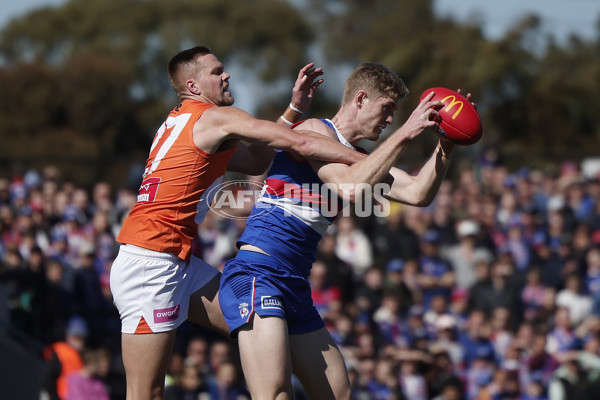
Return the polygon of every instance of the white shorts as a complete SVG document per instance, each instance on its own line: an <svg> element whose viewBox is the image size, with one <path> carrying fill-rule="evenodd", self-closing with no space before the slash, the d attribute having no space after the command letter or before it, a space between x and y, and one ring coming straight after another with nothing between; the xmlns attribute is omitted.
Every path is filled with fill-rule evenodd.
<svg viewBox="0 0 600 400"><path fill-rule="evenodd" d="M117 256L113 263L110 273L110 287L115 305L119 312L122 324L121 332L134 334L143 317L151 331L155 333L173 330L187 320L190 300L191 295L205 285L217 275L219 271L200 259L194 256L187 262L171 254L158 252L131 245L121 245Z"/></svg>

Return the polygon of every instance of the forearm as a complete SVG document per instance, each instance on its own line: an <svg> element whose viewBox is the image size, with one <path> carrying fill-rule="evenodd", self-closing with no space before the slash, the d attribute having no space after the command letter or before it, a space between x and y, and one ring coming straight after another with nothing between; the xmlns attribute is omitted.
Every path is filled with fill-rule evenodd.
<svg viewBox="0 0 600 400"><path fill-rule="evenodd" d="M301 142L297 143L292 150L302 157L308 159L312 159L335 163L350 164L356 163L366 158L366 155L349 148L333 139L312 131L302 130L294 130L299 134L298 136L302 138Z"/></svg>
<svg viewBox="0 0 600 400"><path fill-rule="evenodd" d="M389 175L391 168L396 164L398 157L402 154L410 140L407 140L406 137L398 132L394 134L387 139L372 152L362 161L350 167L350 174L352 182L357 183L366 183L370 185L386 181Z"/></svg>
<svg viewBox="0 0 600 400"><path fill-rule="evenodd" d="M452 144L439 143L432 155L423 166L417 175L411 178L411 183L407 185L405 181L395 178L390 190L386 197L392 200L418 206L427 206L433 201L446 174L450 163L450 158L453 146Z"/></svg>

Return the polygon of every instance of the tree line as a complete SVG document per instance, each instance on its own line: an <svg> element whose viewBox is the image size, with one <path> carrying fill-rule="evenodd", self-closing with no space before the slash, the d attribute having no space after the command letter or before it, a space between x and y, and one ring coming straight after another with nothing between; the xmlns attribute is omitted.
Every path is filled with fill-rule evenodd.
<svg viewBox="0 0 600 400"><path fill-rule="evenodd" d="M472 91L484 124L484 136L477 146L463 150L465 158L486 146L496 146L510 159L528 162L537 167L553 166L560 159L576 159L594 155L600 139L600 15L594 41L572 36L564 43L542 33L540 19L534 15L523 16L500 40L485 39L479 21L464 25L435 15L432 0L318 1L249 0L226 2L215 0L70 0L61 6L40 8L9 22L0 32L0 141L0 174L16 173L51 163L61 166L67 176L83 185L102 179L123 185L124 172L134 164L143 162L157 126L177 101L166 76L166 63L179 50L198 44L209 45L222 61L242 66L246 72L235 80L256 79L265 90L284 80L291 84L299 68L320 53L321 65L355 65L365 61L382 62L402 76L412 93L395 121L404 121L424 90L435 85ZM275 120L289 97L289 90L275 96L261 96L254 115ZM319 94L311 109L311 114L329 116L337 107L340 100ZM430 149L431 137L424 137L412 154L417 158Z"/></svg>

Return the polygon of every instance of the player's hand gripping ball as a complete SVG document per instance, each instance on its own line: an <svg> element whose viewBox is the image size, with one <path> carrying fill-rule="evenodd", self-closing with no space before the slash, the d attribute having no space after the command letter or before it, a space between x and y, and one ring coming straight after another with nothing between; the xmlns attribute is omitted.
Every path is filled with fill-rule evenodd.
<svg viewBox="0 0 600 400"><path fill-rule="evenodd" d="M421 96L420 100L427 96L432 90L435 94L432 100L439 100L445 105L438 111L441 117L438 133L447 139L458 145L468 145L476 143L482 137L482 122L476 109L470 101L464 96L455 91L441 87L435 87L426 90Z"/></svg>

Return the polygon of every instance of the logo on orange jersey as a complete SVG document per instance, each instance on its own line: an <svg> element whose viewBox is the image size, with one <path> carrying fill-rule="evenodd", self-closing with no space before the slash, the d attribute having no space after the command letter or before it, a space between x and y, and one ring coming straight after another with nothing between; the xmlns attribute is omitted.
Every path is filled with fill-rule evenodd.
<svg viewBox="0 0 600 400"><path fill-rule="evenodd" d="M150 203L154 202L158 188L161 178L157 177L153 177L147 179L143 181L139 189L139 193L137 197L137 203Z"/></svg>

